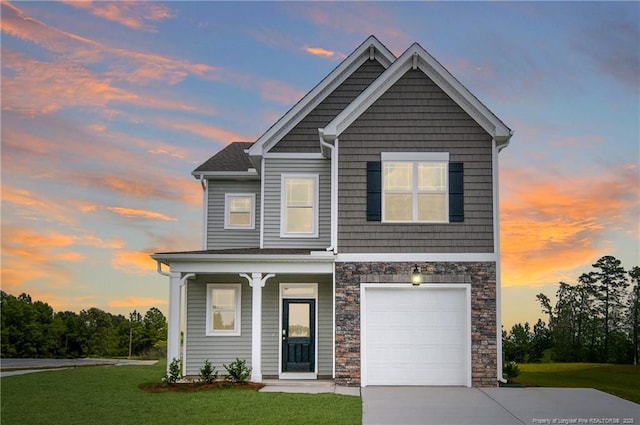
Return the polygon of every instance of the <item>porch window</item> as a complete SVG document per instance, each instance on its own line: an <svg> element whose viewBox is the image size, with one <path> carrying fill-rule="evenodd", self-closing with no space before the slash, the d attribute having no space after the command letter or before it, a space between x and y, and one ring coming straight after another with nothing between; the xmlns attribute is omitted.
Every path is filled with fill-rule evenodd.
<svg viewBox="0 0 640 425"><path fill-rule="evenodd" d="M227 193L225 196L225 216L224 229L255 229L255 194L237 193Z"/></svg>
<svg viewBox="0 0 640 425"><path fill-rule="evenodd" d="M281 237L318 237L318 174L283 174L281 182Z"/></svg>
<svg viewBox="0 0 640 425"><path fill-rule="evenodd" d="M241 284L207 284L207 336L241 336Z"/></svg>

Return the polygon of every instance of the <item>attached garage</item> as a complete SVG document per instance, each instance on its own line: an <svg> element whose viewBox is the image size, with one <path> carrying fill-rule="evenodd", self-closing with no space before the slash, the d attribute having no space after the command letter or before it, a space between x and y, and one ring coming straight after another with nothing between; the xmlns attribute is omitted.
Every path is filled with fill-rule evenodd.
<svg viewBox="0 0 640 425"><path fill-rule="evenodd" d="M470 284L425 284L416 287L406 284L362 284L361 289L361 386L375 385L471 386L470 325Z"/></svg>

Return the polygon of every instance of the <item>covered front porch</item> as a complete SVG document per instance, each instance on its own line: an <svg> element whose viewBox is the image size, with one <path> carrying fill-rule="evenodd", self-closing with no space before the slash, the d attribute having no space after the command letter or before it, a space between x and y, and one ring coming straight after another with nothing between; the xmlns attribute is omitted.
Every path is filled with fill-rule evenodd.
<svg viewBox="0 0 640 425"><path fill-rule="evenodd" d="M170 279L168 347L167 351L168 363L173 359L182 358L184 376L196 376L206 359L222 373L226 372L222 366L238 358L247 362L252 369L251 380L258 383L266 379L330 379L335 376L334 349L335 310L334 255L325 251L291 250L215 250L156 254L152 257L158 261L158 271Z"/></svg>

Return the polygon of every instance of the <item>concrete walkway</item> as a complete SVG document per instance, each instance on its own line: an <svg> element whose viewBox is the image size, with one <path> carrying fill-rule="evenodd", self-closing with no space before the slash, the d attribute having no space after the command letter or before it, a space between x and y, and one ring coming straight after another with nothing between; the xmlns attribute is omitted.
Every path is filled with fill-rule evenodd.
<svg viewBox="0 0 640 425"><path fill-rule="evenodd" d="M363 423L368 425L377 424L470 425L577 424L640 424L640 405L593 389L553 388L481 388L425 387L366 387L362 389L363 407Z"/></svg>
<svg viewBox="0 0 640 425"><path fill-rule="evenodd" d="M60 370L76 367L91 366L111 366L134 365L153 365L157 363L157 360L139 360L117 359L89 358L84 358L80 359L0 359L0 377L19 375L31 373Z"/></svg>
<svg viewBox="0 0 640 425"><path fill-rule="evenodd" d="M262 381L266 386L258 391L263 392L305 393L311 394L328 393L334 393L342 395L356 396L360 396L360 387L346 387L336 385L334 381L328 380L268 380L268 379Z"/></svg>

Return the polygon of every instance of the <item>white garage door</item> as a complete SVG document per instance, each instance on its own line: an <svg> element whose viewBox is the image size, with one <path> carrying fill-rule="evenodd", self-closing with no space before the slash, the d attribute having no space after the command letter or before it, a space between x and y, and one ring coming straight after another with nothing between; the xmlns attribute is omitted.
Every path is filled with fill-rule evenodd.
<svg viewBox="0 0 640 425"><path fill-rule="evenodd" d="M364 285L362 289L362 385L470 385L470 348L468 285L425 285L418 287L391 285Z"/></svg>

